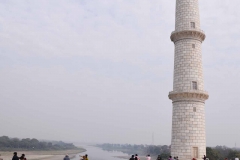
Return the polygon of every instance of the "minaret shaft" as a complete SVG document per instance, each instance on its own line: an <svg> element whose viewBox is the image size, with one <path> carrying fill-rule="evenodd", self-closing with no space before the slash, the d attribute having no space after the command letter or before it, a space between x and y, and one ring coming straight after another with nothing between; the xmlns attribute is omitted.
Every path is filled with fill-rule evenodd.
<svg viewBox="0 0 240 160"><path fill-rule="evenodd" d="M195 22L195 27L196 29L200 29L200 18L199 13L198 0L176 0L176 11L175 26L175 30L177 31L190 29L191 27L190 22Z"/></svg>
<svg viewBox="0 0 240 160"><path fill-rule="evenodd" d="M180 160L191 160L192 158L201 159L206 153L205 117L205 100L208 99L208 94L204 90L204 83L203 78L201 46L205 38L205 34L201 31L200 26L198 0L176 0L176 18L175 31L172 33L171 38L175 45L174 66L174 72L173 91L169 93L169 97L173 102L172 129L171 152L171 156L178 156Z"/></svg>

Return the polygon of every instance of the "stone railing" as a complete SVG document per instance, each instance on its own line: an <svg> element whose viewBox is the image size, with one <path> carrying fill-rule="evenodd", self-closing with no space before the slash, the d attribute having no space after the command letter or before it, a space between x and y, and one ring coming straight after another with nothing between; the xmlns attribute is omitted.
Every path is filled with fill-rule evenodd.
<svg viewBox="0 0 240 160"><path fill-rule="evenodd" d="M189 100L194 101L205 102L209 97L208 92L200 90L188 90L186 91L173 91L169 93L169 100L170 98L173 102L180 101L185 100L183 101Z"/></svg>
<svg viewBox="0 0 240 160"><path fill-rule="evenodd" d="M204 32L201 30L194 29L190 29L188 30L176 31L172 32L170 38L174 43L180 40L185 39L193 39L197 40L201 42L205 40L206 37Z"/></svg>

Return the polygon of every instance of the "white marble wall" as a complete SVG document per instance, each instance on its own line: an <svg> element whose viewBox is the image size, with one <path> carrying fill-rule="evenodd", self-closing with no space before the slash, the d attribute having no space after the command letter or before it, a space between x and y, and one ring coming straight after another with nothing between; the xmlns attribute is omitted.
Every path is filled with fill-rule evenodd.
<svg viewBox="0 0 240 160"><path fill-rule="evenodd" d="M203 74L202 65L201 43L200 41L192 39L184 39L186 40L181 40L176 42L175 45L174 68L174 78L173 91L178 91L191 90L192 88L192 81L196 81L198 85L198 90L204 90ZM192 45L195 45L195 48L192 47Z"/></svg>
<svg viewBox="0 0 240 160"><path fill-rule="evenodd" d="M189 160L193 158L192 151L193 147L198 147L198 155L199 155L198 159L201 159L206 153L206 149L205 128L205 110L204 103L200 102L186 101L180 101L178 102L174 102L173 104L172 131L172 136L171 155L174 156L178 156L180 160L184 160L188 159ZM194 107L196 107L196 112L194 112Z"/></svg>
<svg viewBox="0 0 240 160"><path fill-rule="evenodd" d="M198 0L177 0L176 3L176 14L175 25L175 29L176 31L187 30L190 28L191 28L191 22L195 22L196 28L194 29L200 30L200 22L199 13Z"/></svg>

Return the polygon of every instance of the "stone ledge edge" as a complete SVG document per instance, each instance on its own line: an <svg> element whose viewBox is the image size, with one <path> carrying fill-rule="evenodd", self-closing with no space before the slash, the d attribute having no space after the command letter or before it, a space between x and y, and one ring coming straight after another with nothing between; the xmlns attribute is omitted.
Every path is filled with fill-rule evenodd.
<svg viewBox="0 0 240 160"><path fill-rule="evenodd" d="M201 41L199 42L203 42L204 41L206 37L203 31L197 30L185 30L181 31L176 31L172 32L171 36L170 37L171 41L175 42L174 43L180 40L187 39L195 39Z"/></svg>
<svg viewBox="0 0 240 160"><path fill-rule="evenodd" d="M208 93L204 91L200 91L196 92L192 91L185 91L181 92L170 92L168 96L173 102L185 100L190 100L202 102L206 102L204 101L207 100L209 97Z"/></svg>

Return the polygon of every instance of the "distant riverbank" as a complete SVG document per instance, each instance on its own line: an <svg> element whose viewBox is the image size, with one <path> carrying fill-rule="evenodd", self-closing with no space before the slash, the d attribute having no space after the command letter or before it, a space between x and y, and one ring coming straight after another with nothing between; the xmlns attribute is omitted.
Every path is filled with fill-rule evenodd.
<svg viewBox="0 0 240 160"><path fill-rule="evenodd" d="M78 149L68 150L59 150L41 151L17 151L19 157L22 155L20 154L25 154L27 159L30 160L59 160L63 159L66 154L68 154L70 158L74 158L76 154L78 154L86 151L86 149L82 148L76 148ZM0 151L0 158L2 158L4 160L12 160L13 152L5 151Z"/></svg>
<svg viewBox="0 0 240 160"><path fill-rule="evenodd" d="M87 150L87 151L83 153L77 154L76 157L71 160L77 160L81 159L79 158L80 154L81 156L87 154L88 154L89 159L92 160L123 160L125 159L120 159L120 157L126 157L124 158L129 159L129 155L125 154L121 152L111 151L112 152L105 151L100 148L96 147L92 145L83 145L85 146L81 146Z"/></svg>
<svg viewBox="0 0 240 160"><path fill-rule="evenodd" d="M150 156L154 159L157 158L158 155L161 155L161 158L164 159L168 159L168 158L170 154L170 146L164 145L160 146L159 144L158 146L152 145L139 145L121 144L112 144L107 143L103 144L97 144L96 147L98 147L106 151L115 151L122 152L129 155L127 157L125 156L117 156L117 158L125 159L129 159L133 154L137 154L142 157L141 158L141 159L145 159L146 157L146 155L152 155Z"/></svg>

